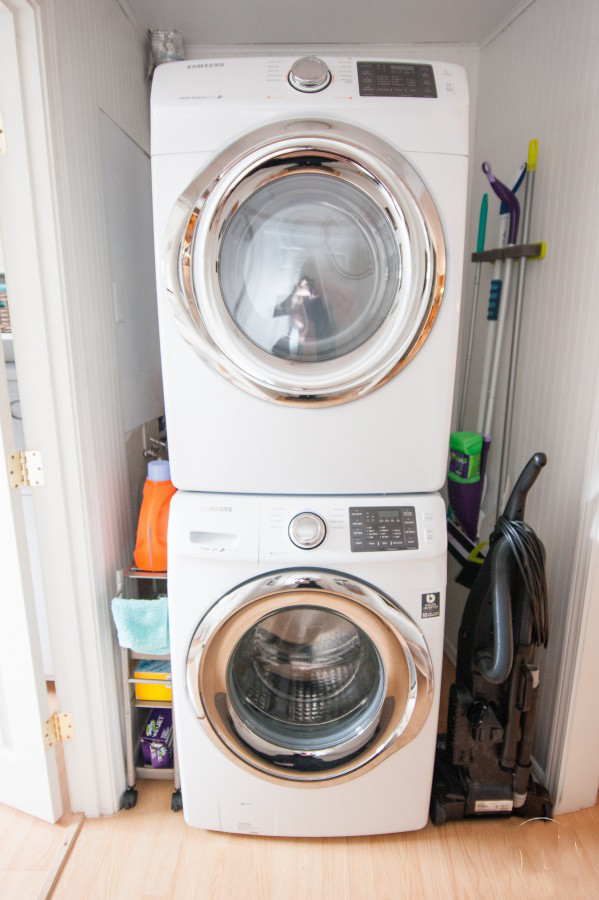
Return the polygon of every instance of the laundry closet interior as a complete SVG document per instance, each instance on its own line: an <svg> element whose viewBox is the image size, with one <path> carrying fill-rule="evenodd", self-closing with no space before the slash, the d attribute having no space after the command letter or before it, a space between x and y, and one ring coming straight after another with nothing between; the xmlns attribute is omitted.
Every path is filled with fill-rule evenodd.
<svg viewBox="0 0 599 900"><path fill-rule="evenodd" d="M455 665L466 597L463 573L484 555L496 520L527 461L541 451L548 459L526 503L526 518L546 548L549 641L535 652L540 675L531 771L550 791L556 816L595 805L599 768L599 718L592 709L598 665L592 648L599 635L596 595L599 374L596 235L599 185L594 162L599 130L598 10L593 0L438 3L315 4L200 5L139 0L31 3L0 3L13 32L17 72L36 59L39 82L23 79L21 99L43 303L28 310L23 256L9 228L7 200L0 209L1 260L7 286L2 342L8 374L19 378L9 398L26 447L43 454L45 486L26 488L27 529L38 614L32 643L36 684L51 676L74 730L64 749L71 810L93 817L129 813L143 764L126 753L148 715L171 705L127 701L148 677L135 652L123 655L110 607L118 600L168 596L169 645L144 655L169 658L176 735L168 751L187 826L224 832L320 838L407 832L427 826L439 714L448 713L441 687L443 658ZM447 551L449 432L478 435L490 356L488 297L512 275L500 348L481 510L465 554ZM168 458L172 483L166 567L133 565L147 462ZM525 206L526 174L517 195L528 233L508 241L521 249L478 260L474 253L498 247L500 202L482 164L511 189L527 161L534 174L534 198ZM171 60L152 64L148 30L178 31L183 43ZM489 201L484 246L479 242L483 194ZM12 106L3 97L8 160ZM42 127L45 153L33 139Z"/></svg>

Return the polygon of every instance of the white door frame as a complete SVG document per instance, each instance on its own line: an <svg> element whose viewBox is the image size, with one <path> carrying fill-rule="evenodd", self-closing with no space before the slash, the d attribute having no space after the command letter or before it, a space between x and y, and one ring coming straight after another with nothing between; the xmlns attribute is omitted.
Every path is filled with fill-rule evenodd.
<svg viewBox="0 0 599 900"><path fill-rule="evenodd" d="M65 745L66 766L72 810L90 817L117 811L125 777L114 692L114 665L107 673L96 600L106 588L99 575L103 566L90 539L89 513L81 463L83 446L75 397L68 309L66 297L60 222L58 218L39 5L35 0L2 0L14 18L19 60L20 111L5 117L7 153L18 143L15 166L18 189L13 196L0 198L0 219L5 225L4 256L12 293L26 299L10 307L26 444L42 453L46 485L32 493L47 605L57 693L62 710L71 713L75 739ZM17 136L14 123L19 118L21 134Z"/></svg>
<svg viewBox="0 0 599 900"><path fill-rule="evenodd" d="M596 805L599 785L599 716L597 712L597 692L599 684L599 655L597 647L599 636L599 371L592 399L588 409L589 437L587 464L581 495L581 517L570 594L562 599L569 607L561 666L560 692L556 700L553 728L553 738L548 757L547 776L554 793L555 813L565 813Z"/></svg>

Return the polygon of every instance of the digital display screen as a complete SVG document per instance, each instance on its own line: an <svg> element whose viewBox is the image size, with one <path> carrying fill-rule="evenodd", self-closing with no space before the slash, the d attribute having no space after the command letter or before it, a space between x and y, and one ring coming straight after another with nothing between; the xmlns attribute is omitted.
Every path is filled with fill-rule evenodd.
<svg viewBox="0 0 599 900"><path fill-rule="evenodd" d="M396 62L386 62L379 60L375 61L357 61L359 89L360 96L381 97L437 98L437 93L433 67L429 64L415 64Z"/></svg>
<svg viewBox="0 0 599 900"><path fill-rule="evenodd" d="M384 510L379 510L378 515L379 520L397 519L400 515L400 509L386 509Z"/></svg>

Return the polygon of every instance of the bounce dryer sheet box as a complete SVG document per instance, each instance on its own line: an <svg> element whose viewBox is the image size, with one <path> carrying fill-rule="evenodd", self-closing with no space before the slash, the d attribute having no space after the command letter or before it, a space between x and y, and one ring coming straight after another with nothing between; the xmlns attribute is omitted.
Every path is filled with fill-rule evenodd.
<svg viewBox="0 0 599 900"><path fill-rule="evenodd" d="M145 765L150 765L154 768L162 768L173 767L173 736L172 709L152 709L149 715L141 735L141 751Z"/></svg>

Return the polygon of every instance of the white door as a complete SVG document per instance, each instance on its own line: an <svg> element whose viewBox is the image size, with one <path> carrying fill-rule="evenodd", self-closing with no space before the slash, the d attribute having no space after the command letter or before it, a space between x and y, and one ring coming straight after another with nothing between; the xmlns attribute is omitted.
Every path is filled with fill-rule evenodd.
<svg viewBox="0 0 599 900"><path fill-rule="evenodd" d="M0 722L0 802L52 822L60 816L62 811L55 753L45 748L44 725L49 713L35 614L35 606L20 491L10 487L8 454L15 449L3 352L0 352ZM24 195L20 195L21 203L10 203L12 192L20 190L14 164L27 165L18 140L20 105L16 39L12 4L0 3L0 109L3 115L3 131L10 134L10 152L7 141L0 146L0 183L3 214L7 209L18 210L25 206ZM10 291L10 259L15 259L10 238L17 227L16 219L2 216L0 222L5 239L7 286ZM31 255L25 257L25 264L32 266Z"/></svg>
<svg viewBox="0 0 599 900"><path fill-rule="evenodd" d="M62 811L55 753L45 747L44 724L49 715L47 694L42 671L41 655L35 617L35 608L20 491L11 487L8 454L13 451L12 426L4 360L0 354L0 446L2 450L0 469L0 613L2 617L0 632L0 802L52 822L56 821Z"/></svg>

